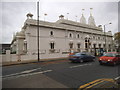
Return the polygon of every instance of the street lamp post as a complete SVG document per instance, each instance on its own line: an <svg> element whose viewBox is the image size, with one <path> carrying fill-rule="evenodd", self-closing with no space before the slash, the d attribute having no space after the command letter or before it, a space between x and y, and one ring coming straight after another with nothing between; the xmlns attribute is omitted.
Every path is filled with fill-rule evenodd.
<svg viewBox="0 0 120 90"><path fill-rule="evenodd" d="M105 28L107 28L105 26L113 23L107 23L109 24L105 24L104 27L104 32L105 44L105 53L107 51L106 42L106 32Z"/></svg>
<svg viewBox="0 0 120 90"><path fill-rule="evenodd" d="M40 61L39 52L39 0L37 3L37 39L38 51L38 63Z"/></svg>

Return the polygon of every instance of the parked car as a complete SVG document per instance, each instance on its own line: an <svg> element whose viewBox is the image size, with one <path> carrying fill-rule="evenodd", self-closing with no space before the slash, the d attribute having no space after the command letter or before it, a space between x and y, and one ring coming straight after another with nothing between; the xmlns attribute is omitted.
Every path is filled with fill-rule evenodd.
<svg viewBox="0 0 120 90"><path fill-rule="evenodd" d="M69 55L69 60L72 62L81 62L81 63L85 61L94 61L95 60L95 56L85 53L76 53L72 55Z"/></svg>
<svg viewBox="0 0 120 90"><path fill-rule="evenodd" d="M100 65L105 64L110 64L115 65L119 63L120 63L120 53L116 52L108 52L106 53L102 56L99 58L99 61Z"/></svg>

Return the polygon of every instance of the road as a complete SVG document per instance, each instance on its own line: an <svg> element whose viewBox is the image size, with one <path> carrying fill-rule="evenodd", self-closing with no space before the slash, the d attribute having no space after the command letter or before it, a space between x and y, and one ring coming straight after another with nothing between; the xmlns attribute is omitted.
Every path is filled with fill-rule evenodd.
<svg viewBox="0 0 120 90"><path fill-rule="evenodd" d="M77 88L80 86L97 79L104 78L114 78L118 77L118 64L117 66L99 65L98 61L92 62L76 63L72 63L68 60L64 60L62 61L56 61L44 63L43 62L39 63L25 64L20 65L8 66L2 68L3 72L3 88Z"/></svg>

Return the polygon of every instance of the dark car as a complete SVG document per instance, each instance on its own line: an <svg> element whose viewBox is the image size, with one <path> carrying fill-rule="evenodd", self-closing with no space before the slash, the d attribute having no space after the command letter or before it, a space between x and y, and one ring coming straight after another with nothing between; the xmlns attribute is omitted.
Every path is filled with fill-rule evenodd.
<svg viewBox="0 0 120 90"><path fill-rule="evenodd" d="M90 61L94 61L95 60L95 56L85 53L75 53L74 55L70 55L69 58L70 61L73 62L79 62Z"/></svg>
<svg viewBox="0 0 120 90"><path fill-rule="evenodd" d="M116 52L108 52L106 53L102 56L99 58L99 61L100 65L104 64L108 64L115 65L119 63L120 63L120 53Z"/></svg>

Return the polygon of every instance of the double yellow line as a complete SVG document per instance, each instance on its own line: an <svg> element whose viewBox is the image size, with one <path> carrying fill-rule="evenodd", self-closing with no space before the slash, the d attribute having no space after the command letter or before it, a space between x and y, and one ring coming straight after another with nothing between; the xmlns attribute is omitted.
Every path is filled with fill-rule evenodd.
<svg viewBox="0 0 120 90"><path fill-rule="evenodd" d="M83 85L78 88L78 90L82 90L80 89L85 90L91 88L92 88L97 85L101 83L106 81L114 83L114 80L112 79L106 78L102 78L104 79L98 79L88 83Z"/></svg>

